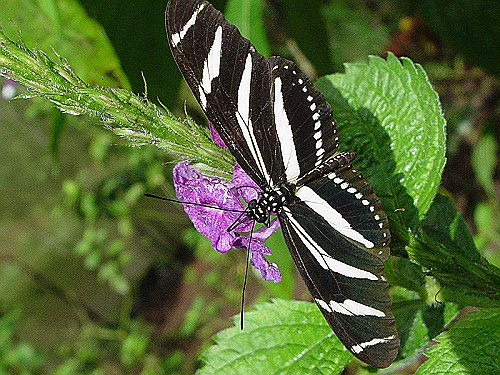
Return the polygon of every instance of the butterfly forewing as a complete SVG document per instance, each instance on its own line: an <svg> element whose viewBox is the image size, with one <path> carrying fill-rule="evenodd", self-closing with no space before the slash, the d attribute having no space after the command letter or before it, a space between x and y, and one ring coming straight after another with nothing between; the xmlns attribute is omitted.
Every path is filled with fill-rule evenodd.
<svg viewBox="0 0 500 375"><path fill-rule="evenodd" d="M170 45L176 61L187 82L210 121L228 148L242 167L259 186L267 186L277 183L270 178L274 171L283 170L279 149L275 147L277 140L276 131L273 125L273 111L270 97L272 89L269 63L262 55L258 54L248 41L242 37L236 27L228 23L223 17L210 3L203 1L172 1L167 4L166 19Z"/></svg>
<svg viewBox="0 0 500 375"><path fill-rule="evenodd" d="M168 39L175 59L188 84L208 118L238 163L265 193L260 197L271 196L278 192L280 198L290 195L280 206L258 207L264 212L276 212L282 225L284 237L293 259L319 308L338 337L351 352L366 363L378 367L386 367L395 359L399 343L387 291L388 285L383 274L383 263L389 256L389 233L386 217L370 185L349 164L354 158L354 153L344 153L334 156L338 147L337 131L331 116L331 107L306 76L291 62L280 57L264 58L209 2L197 0L171 0L167 6L166 15ZM247 208L247 218L256 218Z"/></svg>

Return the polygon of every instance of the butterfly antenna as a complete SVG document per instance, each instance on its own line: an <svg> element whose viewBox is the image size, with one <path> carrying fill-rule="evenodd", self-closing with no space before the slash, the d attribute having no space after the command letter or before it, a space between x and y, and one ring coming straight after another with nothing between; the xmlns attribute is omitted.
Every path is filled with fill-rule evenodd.
<svg viewBox="0 0 500 375"><path fill-rule="evenodd" d="M190 202L182 201L175 199L158 196L153 194L145 193L144 196L157 199L174 203L177 203L191 205L204 207L225 211L241 213L242 215L246 212L242 210L232 209L221 207L215 206L208 204Z"/></svg>
<svg viewBox="0 0 500 375"><path fill-rule="evenodd" d="M249 243L247 251L247 255L245 271L244 280L242 288L241 306L240 309L240 329L243 330L244 326L244 312L245 296L249 267L251 254L250 245L251 247L252 236L254 231L255 221L253 221L252 228L251 233L250 231Z"/></svg>
<svg viewBox="0 0 500 375"><path fill-rule="evenodd" d="M238 226L244 222L246 222L248 218L247 212L246 210L244 211L236 211L241 213L237 219L227 228L227 232L231 232L232 231ZM234 211L236 210L232 210Z"/></svg>

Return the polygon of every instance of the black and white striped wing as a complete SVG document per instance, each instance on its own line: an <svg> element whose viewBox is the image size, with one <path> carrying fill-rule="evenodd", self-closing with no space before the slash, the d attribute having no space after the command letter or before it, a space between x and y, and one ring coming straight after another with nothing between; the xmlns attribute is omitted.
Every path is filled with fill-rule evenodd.
<svg viewBox="0 0 500 375"><path fill-rule="evenodd" d="M167 30L170 46L176 61L184 77L208 118L240 165L262 189L288 181L295 181L335 153L338 145L335 125L331 119L331 108L322 95L312 84L306 76L297 69L293 63L280 57L272 57L268 59L257 53L248 40L242 37L237 28L226 21L221 13L206 1L192 0L171 0L167 6L166 15Z"/></svg>
<svg viewBox="0 0 500 375"><path fill-rule="evenodd" d="M271 84L267 60L255 51L248 40L244 39L236 28L225 20L222 14L206 1L190 0L172 0L167 4L166 15L167 33L171 49L176 62L197 100L217 132L240 165L259 186L268 187L271 181L271 171L275 168L274 163L281 164L275 145L277 144L276 133L273 128L272 107L270 100ZM265 119L270 121L264 124Z"/></svg>
<svg viewBox="0 0 500 375"><path fill-rule="evenodd" d="M299 69L291 62L280 57L272 57L268 59L271 69L273 92L272 102L274 118L285 175L279 175L280 181L296 183L316 168L318 168L336 152L338 147L338 139L336 127L331 116L331 108L321 93Z"/></svg>
<svg viewBox="0 0 500 375"><path fill-rule="evenodd" d="M283 208L279 216L285 240L295 262L310 292L332 329L343 343L356 357L373 366L386 368L394 359L398 353L399 341L390 307L390 299L387 292L388 285L383 273L383 262L389 257L389 249L388 245L390 237L386 216L381 209L379 200L373 193L371 185L350 167L342 171L335 172L299 188L296 193L297 202Z"/></svg>

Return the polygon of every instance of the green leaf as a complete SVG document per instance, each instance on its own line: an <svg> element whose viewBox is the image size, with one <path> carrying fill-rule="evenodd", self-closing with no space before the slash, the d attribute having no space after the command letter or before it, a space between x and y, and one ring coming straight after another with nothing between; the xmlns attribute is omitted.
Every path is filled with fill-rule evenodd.
<svg viewBox="0 0 500 375"><path fill-rule="evenodd" d="M430 341L430 337L428 336L428 332L423 320L422 313L423 310L419 309L414 311L413 318L409 327L407 331L402 331L404 341L401 342L400 354L401 358L407 358L412 357L415 353L426 345Z"/></svg>
<svg viewBox="0 0 500 375"><path fill-rule="evenodd" d="M124 366L129 368L137 365L145 353L150 341L150 337L145 333L134 330L123 340L120 352L120 361Z"/></svg>
<svg viewBox="0 0 500 375"><path fill-rule="evenodd" d="M238 318L235 319L236 326L220 332L215 338L216 344L207 350L201 358L206 364L196 373L200 375L213 374L248 374L252 373L261 374L334 374L342 372L344 367L352 359L352 355L347 351L335 336L314 304L304 302L276 300L271 303L267 303L256 306L256 311L246 313L244 319L245 326L242 332L239 327Z"/></svg>
<svg viewBox="0 0 500 375"><path fill-rule="evenodd" d="M415 292L425 300L426 294L426 289L424 283L425 275L420 266L412 262L406 258L392 257L385 263L384 270L385 274L390 285L395 286L400 286Z"/></svg>
<svg viewBox="0 0 500 375"><path fill-rule="evenodd" d="M267 57L270 55L270 48L267 39L264 27L263 16L264 4L263 0L229 0L226 6L225 15L228 22L237 26L243 36L251 41L252 44L256 47L257 51Z"/></svg>
<svg viewBox="0 0 500 375"><path fill-rule="evenodd" d="M477 231L474 237L475 244L484 256L493 264L498 268L500 265L500 253L495 245L500 239L500 207L496 199L491 199L487 202L479 202L476 206L474 212L474 223Z"/></svg>
<svg viewBox="0 0 500 375"><path fill-rule="evenodd" d="M440 284L442 288L438 295L441 300L482 307L500 307L500 270L489 263L479 253L475 247L471 234L462 218L449 198L439 193L435 198L433 203L426 216L423 220L414 240L407 249L411 259L415 261L428 270L428 275L433 276Z"/></svg>
<svg viewBox="0 0 500 375"><path fill-rule="evenodd" d="M423 375L454 374L461 375L496 374L500 373L500 309L486 309L471 314L462 318L457 322L450 326L449 330L441 334L436 338L437 344L432 347L424 353L430 358L421 365L415 375Z"/></svg>
<svg viewBox="0 0 500 375"><path fill-rule="evenodd" d="M409 231L417 228L420 219L425 215L439 187L441 175L445 162L445 122L437 94L432 88L427 76L421 66L413 64L409 59L404 58L400 60L390 53L386 60L371 56L368 64L346 64L346 73L330 75L319 80L317 84L333 108L333 117L338 123L341 149L354 151L359 155L355 163L373 185L376 193L381 199L386 212L389 217L393 239L392 248L399 252L403 252L402 246L409 242Z"/></svg>
<svg viewBox="0 0 500 375"><path fill-rule="evenodd" d="M116 87L129 88L129 84L114 50L102 27L85 13L78 1L71 0L28 1L3 0L0 3L0 25L7 35L16 35L18 30L22 30L21 38L28 47L49 51L53 48L68 59L77 74L90 84L97 84Z"/></svg>
<svg viewBox="0 0 500 375"><path fill-rule="evenodd" d="M497 163L497 145L493 135L486 135L481 137L474 146L471 157L472 167L478 182L483 188L489 196L493 197L495 196L493 178Z"/></svg>
<svg viewBox="0 0 500 375"><path fill-rule="evenodd" d="M457 305L450 303L437 303L433 300L428 302L425 299L414 292L398 287L390 289L393 303L391 309L395 317L396 328L399 334L401 344L400 347L399 358L410 358L421 352L423 348L427 346L429 342L441 332L445 324L457 313Z"/></svg>

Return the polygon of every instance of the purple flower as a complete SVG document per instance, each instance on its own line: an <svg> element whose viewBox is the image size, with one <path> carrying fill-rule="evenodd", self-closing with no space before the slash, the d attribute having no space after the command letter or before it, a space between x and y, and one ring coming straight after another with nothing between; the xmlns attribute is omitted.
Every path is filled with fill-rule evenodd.
<svg viewBox="0 0 500 375"><path fill-rule="evenodd" d="M258 270L259 270L264 280L269 281L277 282L281 281L281 275L276 264L267 262L269 261L263 255L272 255L271 251L264 245L265 240L279 228L279 222L276 218L271 221L270 227L263 226L252 233L250 246L251 256L251 264ZM247 249L249 246L250 236L240 236L233 245L235 249Z"/></svg>
<svg viewBox="0 0 500 375"><path fill-rule="evenodd" d="M227 228L239 218L241 214L245 209L239 198L233 191L234 187L232 183L223 182L218 178L206 176L189 166L188 162L181 162L176 165L173 170L173 179L177 197L182 202L186 202L191 204L184 204L184 209L195 226L196 230L208 238L214 248L219 252L226 252L231 249L237 236L235 232L227 232ZM246 222L239 225L234 231L245 232L251 230L252 222ZM207 207L202 205L221 208L220 210Z"/></svg>
<svg viewBox="0 0 500 375"><path fill-rule="evenodd" d="M249 234L254 224L248 220L240 223L232 232L226 231L233 223L242 218L245 207L240 198L248 203L252 199L257 198L260 191L258 187L239 166L235 165L233 173L233 182L223 181L218 178L207 176L189 166L188 162L180 162L173 169L173 179L177 197L184 204L184 209L197 231L207 237L216 251L223 253L228 251L232 248L241 249L251 249L251 263L261 274L264 280L276 282L281 281L281 276L277 266L266 259L264 255L271 255L270 251L264 244L265 240L280 226L278 220L274 219L269 227L264 226Z"/></svg>
<svg viewBox="0 0 500 375"><path fill-rule="evenodd" d="M261 190L258 186L243 170L239 165L240 164L235 164L233 171L233 183L236 187L237 191L247 203L254 199L257 199L259 194Z"/></svg>
<svg viewBox="0 0 500 375"><path fill-rule="evenodd" d="M208 124L210 132L210 136L211 136L213 142L220 147L225 149L226 147L224 143L220 137L211 123L209 122Z"/></svg>

